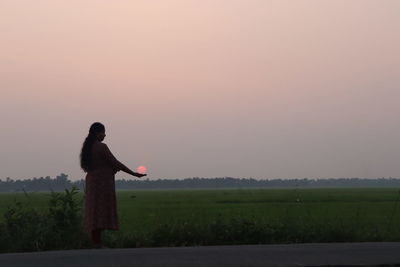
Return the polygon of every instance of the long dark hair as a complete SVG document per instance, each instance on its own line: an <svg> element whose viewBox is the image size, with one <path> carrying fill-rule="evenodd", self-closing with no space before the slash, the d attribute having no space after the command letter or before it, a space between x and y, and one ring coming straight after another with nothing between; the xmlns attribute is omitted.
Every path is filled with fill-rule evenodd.
<svg viewBox="0 0 400 267"><path fill-rule="evenodd" d="M82 148L80 156L80 164L82 169L86 172L90 171L91 169L91 162L92 158L91 151L93 144L96 140L96 137L98 133L106 131L105 130L105 128L103 124L99 122L95 122L90 126L89 133L84 142Z"/></svg>

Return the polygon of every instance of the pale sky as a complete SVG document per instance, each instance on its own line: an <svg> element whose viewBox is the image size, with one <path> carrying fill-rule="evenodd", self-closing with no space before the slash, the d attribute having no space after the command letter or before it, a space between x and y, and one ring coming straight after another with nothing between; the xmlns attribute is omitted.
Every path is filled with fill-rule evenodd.
<svg viewBox="0 0 400 267"><path fill-rule="evenodd" d="M132 169L144 164L148 169L149 179L199 177L287 178L400 177L400 0L289 0L153 0L132 1L112 0L35 0L0 0L0 178L19 179L67 174L74 180L86 177L79 165L80 149L92 123L98 121L105 124L107 137L104 141L119 160ZM115 178L135 178L120 171Z"/></svg>

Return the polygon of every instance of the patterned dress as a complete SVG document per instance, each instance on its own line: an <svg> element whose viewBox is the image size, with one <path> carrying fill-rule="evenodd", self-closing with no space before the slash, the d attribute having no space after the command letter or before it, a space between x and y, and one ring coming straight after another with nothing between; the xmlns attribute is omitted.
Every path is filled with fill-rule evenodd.
<svg viewBox="0 0 400 267"><path fill-rule="evenodd" d="M98 141L93 144L92 151L92 170L87 173L85 180L85 216L84 225L85 231L90 232L97 229L119 230L119 223L117 213L115 186L115 173L126 167L114 157L107 145Z"/></svg>

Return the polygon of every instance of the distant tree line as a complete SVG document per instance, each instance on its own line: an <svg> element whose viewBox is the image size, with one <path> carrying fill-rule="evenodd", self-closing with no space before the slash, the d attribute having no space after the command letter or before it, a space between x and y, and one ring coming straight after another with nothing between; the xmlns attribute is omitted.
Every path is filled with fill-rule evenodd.
<svg viewBox="0 0 400 267"><path fill-rule="evenodd" d="M375 179L359 178L340 178L318 179L310 179L306 178L300 179L266 179L262 180L250 178L234 178L230 177L212 178L205 178L193 177L195 178L177 179L151 179L131 180L124 179L120 180L116 180L116 190L123 190L148 189L209 189L232 188L294 188L298 187L305 188L349 187L400 187L400 178L379 178ZM83 179L75 181L69 180L67 174L62 173L54 178L49 176L45 177L27 179L21 180L15 180L8 178L0 180L0 192L13 192L24 191L28 192L43 191L62 191L66 189L71 189L74 185L83 191L85 182Z"/></svg>

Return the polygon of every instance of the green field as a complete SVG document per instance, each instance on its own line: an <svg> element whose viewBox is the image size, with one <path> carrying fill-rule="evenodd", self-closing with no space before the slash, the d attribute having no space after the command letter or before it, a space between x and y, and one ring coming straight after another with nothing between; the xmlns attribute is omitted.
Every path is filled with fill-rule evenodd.
<svg viewBox="0 0 400 267"><path fill-rule="evenodd" d="M244 189L210 190L155 190L119 191L117 195L119 219L121 227L120 231L106 231L104 237L106 244L111 247L196 246L205 245L258 244L285 243L339 242L400 241L400 190L395 188L342 189ZM83 194L55 194L65 200L49 207L51 193L2 193L0 197L0 226L0 252L32 251L57 249L86 248L90 247L90 237L82 231L81 220L82 209L70 208L67 203L83 203Z"/></svg>
<svg viewBox="0 0 400 267"><path fill-rule="evenodd" d="M179 224L183 223L196 224L210 224L218 218L223 221L228 221L232 219L244 219L261 223L278 223L284 221L293 221L307 225L331 223L338 223L355 227L360 226L383 231L400 226L400 207L397 207L399 196L399 189L381 189L241 189L219 190L173 190L141 191L117 191L119 216L122 232L141 231L151 231L161 224ZM27 203L38 210L45 209L50 195L46 193L30 193L26 196L22 193L2 193L0 197L0 215L16 200ZM82 200L82 192L78 196Z"/></svg>

